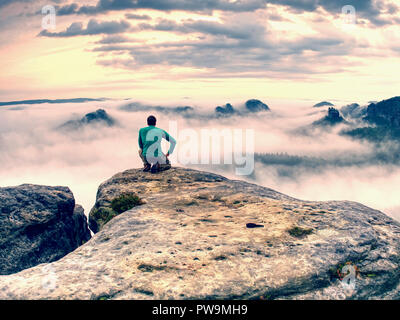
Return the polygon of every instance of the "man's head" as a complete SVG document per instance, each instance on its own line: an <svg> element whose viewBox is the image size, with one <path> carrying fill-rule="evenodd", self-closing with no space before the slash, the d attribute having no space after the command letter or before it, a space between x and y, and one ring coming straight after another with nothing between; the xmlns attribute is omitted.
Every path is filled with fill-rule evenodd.
<svg viewBox="0 0 400 320"><path fill-rule="evenodd" d="M155 117L153 116L149 116L147 120L147 124L150 126L154 126L156 125L156 121L157 121Z"/></svg>

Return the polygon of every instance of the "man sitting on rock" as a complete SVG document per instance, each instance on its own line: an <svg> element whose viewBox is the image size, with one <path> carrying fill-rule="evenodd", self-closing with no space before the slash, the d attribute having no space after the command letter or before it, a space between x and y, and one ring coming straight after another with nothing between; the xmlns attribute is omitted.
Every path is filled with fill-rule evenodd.
<svg viewBox="0 0 400 320"><path fill-rule="evenodd" d="M153 116L149 116L147 120L148 126L140 129L139 134L139 154L144 164L144 171L154 173L167 170L171 168L170 162L168 158L173 152L176 145L176 140L171 136L164 130L156 127L156 118ZM161 148L161 143L163 138L170 142L170 147L168 153L164 155Z"/></svg>

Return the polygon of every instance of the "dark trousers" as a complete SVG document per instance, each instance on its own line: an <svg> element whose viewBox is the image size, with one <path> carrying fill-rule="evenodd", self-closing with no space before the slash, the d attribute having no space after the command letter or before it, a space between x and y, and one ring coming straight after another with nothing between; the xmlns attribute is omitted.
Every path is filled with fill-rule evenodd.
<svg viewBox="0 0 400 320"><path fill-rule="evenodd" d="M147 160L146 156L143 155L143 151L141 148L139 151L139 155L141 159L143 162L144 166L154 164L158 162L160 165L160 170L162 171L167 170L171 168L171 165L169 159L163 154L160 156L154 161L154 159L151 161L155 163L151 163Z"/></svg>

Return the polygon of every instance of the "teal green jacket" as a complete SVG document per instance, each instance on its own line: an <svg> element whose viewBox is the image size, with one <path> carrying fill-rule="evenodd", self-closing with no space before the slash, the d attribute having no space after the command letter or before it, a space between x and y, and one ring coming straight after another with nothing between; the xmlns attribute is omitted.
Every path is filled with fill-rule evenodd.
<svg viewBox="0 0 400 320"><path fill-rule="evenodd" d="M161 143L163 138L170 142L170 147L168 153L172 154L175 148L176 144L176 140L171 136L164 130L153 126L149 126L144 128L140 129L139 134L139 146L143 151L143 156L147 155L150 147L150 152L154 152L154 157L158 157L162 154Z"/></svg>

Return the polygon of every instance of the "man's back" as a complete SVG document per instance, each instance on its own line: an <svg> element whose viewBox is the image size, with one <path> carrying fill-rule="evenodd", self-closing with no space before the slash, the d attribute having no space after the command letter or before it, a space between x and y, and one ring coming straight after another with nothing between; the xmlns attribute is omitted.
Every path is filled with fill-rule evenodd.
<svg viewBox="0 0 400 320"><path fill-rule="evenodd" d="M158 128L154 126L149 126L140 129L139 134L139 146L143 151L143 155L147 157L149 149L151 153L155 153L150 155L151 156L157 157L161 155L161 142L163 138L170 142L170 148L168 152L171 155L175 147L176 143L175 139L168 134L165 130Z"/></svg>

